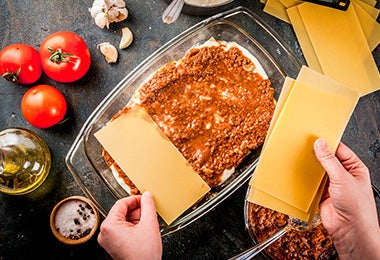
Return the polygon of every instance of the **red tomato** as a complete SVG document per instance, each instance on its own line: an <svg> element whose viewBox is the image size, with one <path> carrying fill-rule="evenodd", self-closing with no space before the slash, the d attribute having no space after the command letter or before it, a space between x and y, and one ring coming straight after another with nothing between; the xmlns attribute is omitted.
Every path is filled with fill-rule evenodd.
<svg viewBox="0 0 380 260"><path fill-rule="evenodd" d="M40 57L38 51L31 46L24 44L11 44L0 51L0 72L1 76L7 80L15 83L24 84L31 84L37 81L40 77L42 73L42 69Z"/></svg>
<svg viewBox="0 0 380 260"><path fill-rule="evenodd" d="M21 110L23 115L28 122L34 126L40 128L47 128L52 126L60 122L64 118L67 108L67 104L65 98L61 92L57 89L49 85L37 85L27 90L22 99L21 104Z"/></svg>
<svg viewBox="0 0 380 260"><path fill-rule="evenodd" d="M44 39L40 48L40 54L42 63L42 67L47 76L56 81L65 83L77 81L84 76L90 67L91 62L91 58L89 50L84 40L78 35L72 32L66 31L61 31L52 34Z"/></svg>

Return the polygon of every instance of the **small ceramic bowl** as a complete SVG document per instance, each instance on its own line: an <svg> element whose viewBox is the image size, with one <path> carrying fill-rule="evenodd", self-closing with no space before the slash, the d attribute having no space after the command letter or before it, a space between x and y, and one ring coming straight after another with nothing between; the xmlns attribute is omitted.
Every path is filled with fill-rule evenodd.
<svg viewBox="0 0 380 260"><path fill-rule="evenodd" d="M53 209L50 216L50 226L53 233L58 240L63 243L69 245L76 245L81 244L89 240L95 233L99 225L100 217L98 212L92 201L85 197L79 196L71 196L59 202Z"/></svg>

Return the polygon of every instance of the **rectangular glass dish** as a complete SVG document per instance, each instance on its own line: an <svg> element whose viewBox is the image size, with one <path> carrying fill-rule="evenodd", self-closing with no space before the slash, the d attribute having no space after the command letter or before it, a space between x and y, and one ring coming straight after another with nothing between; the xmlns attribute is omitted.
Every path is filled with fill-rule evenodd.
<svg viewBox="0 0 380 260"><path fill-rule="evenodd" d="M167 43L145 60L120 82L97 107L87 120L70 149L66 157L66 163L75 180L84 192L95 204L102 215L106 216L108 212L117 199L128 196L127 192L120 186L110 169L105 162L102 155L102 147L94 136L95 132L104 127L114 114L127 105L135 91L145 80L166 63L182 58L189 49L205 42L211 38L224 41L237 43L249 51L257 59L264 69L275 91L275 95L277 99L286 76L295 78L300 70L302 63L283 42L277 34L257 16L246 8L238 7L237 8L218 14L195 25ZM202 216L220 203L246 182L250 178L258 160L260 148L251 152L228 179L218 186L212 189L204 198L189 209L169 226L160 220L161 232L163 236L188 225Z"/></svg>

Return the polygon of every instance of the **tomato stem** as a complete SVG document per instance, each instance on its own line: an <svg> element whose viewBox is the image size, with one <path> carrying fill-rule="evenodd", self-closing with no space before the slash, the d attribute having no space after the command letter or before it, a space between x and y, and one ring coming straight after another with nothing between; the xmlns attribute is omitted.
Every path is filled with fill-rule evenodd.
<svg viewBox="0 0 380 260"><path fill-rule="evenodd" d="M69 57L77 58L78 57L73 54L62 52L62 50L63 49L59 48L56 50L50 47L48 47L49 52L50 50L51 55L49 58L51 61L59 64L61 62L69 62L70 60L66 58Z"/></svg>
<svg viewBox="0 0 380 260"><path fill-rule="evenodd" d="M15 72L10 72L8 71L2 74L1 76L5 79L11 82L17 82L18 80L18 75L20 74L21 70L21 68L20 68L14 73Z"/></svg>

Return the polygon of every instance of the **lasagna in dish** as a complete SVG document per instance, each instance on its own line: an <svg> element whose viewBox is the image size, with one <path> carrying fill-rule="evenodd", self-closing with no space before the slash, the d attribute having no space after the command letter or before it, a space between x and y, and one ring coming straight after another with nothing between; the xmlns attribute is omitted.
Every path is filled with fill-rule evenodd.
<svg viewBox="0 0 380 260"><path fill-rule="evenodd" d="M167 63L150 76L136 91L133 97L125 107L113 116L112 120L125 113L133 106L138 105L143 106L151 117L193 168L211 188L219 185L231 175L250 151L257 148L263 144L275 108L274 91L268 78L258 61L244 48L233 42L224 42L211 39L203 44L192 48L180 60ZM139 194L138 190L128 177L128 173L124 173L105 150L104 157L118 181L129 194Z"/></svg>

